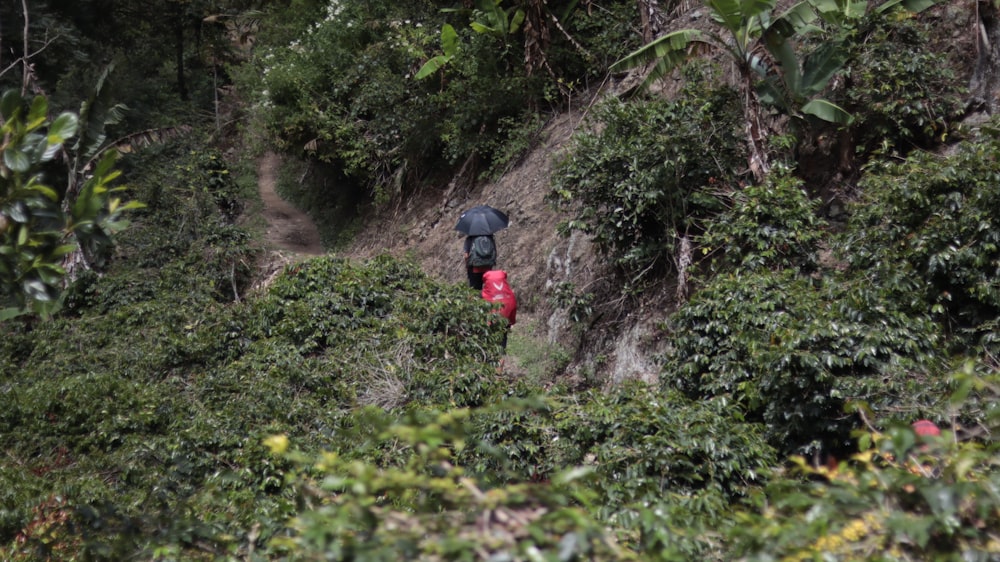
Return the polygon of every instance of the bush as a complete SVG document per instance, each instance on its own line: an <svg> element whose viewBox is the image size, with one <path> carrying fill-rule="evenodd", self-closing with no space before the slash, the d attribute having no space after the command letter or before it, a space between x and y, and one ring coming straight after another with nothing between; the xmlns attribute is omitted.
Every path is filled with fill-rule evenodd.
<svg viewBox="0 0 1000 562"><path fill-rule="evenodd" d="M352 448L354 452L384 446L394 448L396 461L392 466L381 466L347 457L332 451L316 456L303 455L293 448L295 442L280 434L267 441L275 452L294 461L299 468L289 482L302 505L295 518L272 534L266 549L268 556L296 559L365 560L488 557L507 560L554 559L629 560L636 556L618 545L606 528L587 514L586 470L567 470L555 476L552 484L513 483L502 486L488 486L455 462L454 455L472 444L463 428L471 413L467 409L444 412L423 412L398 423L386 424Z"/></svg>
<svg viewBox="0 0 1000 562"><path fill-rule="evenodd" d="M671 269L675 242L685 233L698 231L700 221L719 211L720 206L709 184L727 185L737 181L730 171L740 169L742 138L737 135L740 112L735 92L727 88L706 91L690 90L679 102L653 101L629 103L614 101L602 104L593 115L590 130L576 135L568 155L558 163L553 182L553 198L573 207L575 216L568 226L591 232L599 249L630 279L645 275L654 277Z"/></svg>
<svg viewBox="0 0 1000 562"><path fill-rule="evenodd" d="M818 446L836 450L849 443L849 434L858 421L844 412L847 403L862 400L878 411L889 409L919 411L934 407L944 384L933 377L942 364L941 338L929 318L909 314L885 294L864 279L811 279L789 271L721 274L706 285L670 319L676 337L666 356L661 376L664 386L681 389L694 398L727 397L746 412L748 420L766 422L770 442L784 452L815 451Z"/></svg>
<svg viewBox="0 0 1000 562"><path fill-rule="evenodd" d="M916 18L897 18L875 11L857 32L863 39L851 41L852 49L847 69L844 106L855 118L852 128L858 153L867 155L877 151L905 154L916 148L929 148L945 142L953 121L963 115L965 92L943 50L938 50L930 38L930 23L921 22Z"/></svg>
<svg viewBox="0 0 1000 562"><path fill-rule="evenodd" d="M796 470L772 482L761 510L739 516L738 523L732 527L733 557L748 560L869 560L892 561L923 560L994 560L1000 552L1000 502L994 492L1000 481L996 466L998 455L996 440L991 437L967 440L947 429L940 437L920 437L907 425L886 424L882 429L870 428L860 432L858 452L835 468L813 468L801 459L796 460ZM981 419L988 427L996 428L996 371L975 383L993 398ZM971 371L961 373L958 379L972 382Z"/></svg>
<svg viewBox="0 0 1000 562"><path fill-rule="evenodd" d="M818 217L818 202L809 198L802 189L800 180L775 170L763 185L751 185L732 193L730 207L717 217L707 221L706 231L700 242L703 252L713 255L717 261L713 269L740 269L748 271L764 268L775 270L797 268L804 272L814 271L818 265L818 249L824 234L825 221Z"/></svg>
<svg viewBox="0 0 1000 562"><path fill-rule="evenodd" d="M917 152L904 162L888 162L872 167L860 186L864 195L851 209L849 229L842 244L843 259L858 273L885 287L897 302L907 304L915 314L931 314L951 333L961 336L957 343L964 349L974 349L982 338L995 332L994 321L1000 311L1000 288L997 265L1000 261L1000 218L995 211L1000 203L1000 143L993 132L983 139L959 144L949 157Z"/></svg>

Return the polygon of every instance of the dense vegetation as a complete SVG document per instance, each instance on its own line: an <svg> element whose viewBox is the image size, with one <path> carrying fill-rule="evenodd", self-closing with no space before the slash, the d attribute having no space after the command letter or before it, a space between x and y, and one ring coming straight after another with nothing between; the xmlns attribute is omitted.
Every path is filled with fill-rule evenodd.
<svg viewBox="0 0 1000 562"><path fill-rule="evenodd" d="M151 3L79 0L0 8L3 45L21 58L1 72L4 140L0 180L0 285L4 309L0 350L0 441L0 558L7 560L737 560L991 560L1000 554L998 322L1000 307L1000 135L994 122L970 129L959 122L964 94L928 18L931 2L806 3L788 20L769 2L705 1L722 29L745 42L719 59L690 59L691 43L720 47L724 36L686 29L674 33L683 49L639 47L643 24L634 2L482 0L467 2L157 0L165 21L146 18ZM289 265L265 283L257 266L265 255L254 216L253 147L276 147L328 174L296 198L336 225L365 208L444 186L456 173L470 182L487 179L530 147L537 124L603 79L618 60L657 62L656 73L674 72L684 86L667 98L648 92L599 102L558 167L549 197L572 217L561 228L588 231L623 288L616 295L568 295L581 322L612 301L655 299L665 279L687 279L682 301L659 334L670 341L656 383L569 385L557 372L515 379L496 375L504 329L474 292L429 278L418 265L384 256L359 264L332 255ZM844 216L823 214L828 177L857 178L842 192ZM920 417L935 420L945 431L938 437L917 436L909 423ZM770 136L746 131L763 119L772 122ZM735 61L737 80L722 70Z"/></svg>

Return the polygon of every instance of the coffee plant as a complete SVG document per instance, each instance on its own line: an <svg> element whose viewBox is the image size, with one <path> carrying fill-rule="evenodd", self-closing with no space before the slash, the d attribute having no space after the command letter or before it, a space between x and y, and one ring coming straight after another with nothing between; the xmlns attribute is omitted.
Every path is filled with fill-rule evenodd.
<svg viewBox="0 0 1000 562"><path fill-rule="evenodd" d="M576 214L567 227L581 229L592 235L599 249L630 279L664 273L672 269L672 257L679 237L689 232L697 232L701 220L722 210L711 184L736 184L733 173L742 159L738 129L734 125L740 114L735 92L726 88L698 90L693 85L687 96L676 101L653 100L634 103L610 101L602 105L592 116L589 129L575 136L572 148L560 162L553 183L552 199L567 205Z"/></svg>
<svg viewBox="0 0 1000 562"><path fill-rule="evenodd" d="M862 183L864 195L852 212L850 230L845 233L842 249L843 258L855 270L891 291L898 302L904 303L918 314L930 314L966 348L976 348L983 337L991 341L1000 304L1000 288L997 283L997 263L1000 258L1000 226L995 210L1000 202L1000 169L997 165L998 138L993 128L987 128L982 139L960 143L950 156L916 152L905 161L883 163L873 167Z"/></svg>

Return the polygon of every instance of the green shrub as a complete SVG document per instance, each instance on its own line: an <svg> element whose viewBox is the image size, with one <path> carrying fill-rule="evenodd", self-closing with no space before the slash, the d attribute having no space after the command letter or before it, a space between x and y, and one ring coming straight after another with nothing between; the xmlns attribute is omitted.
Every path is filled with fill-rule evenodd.
<svg viewBox="0 0 1000 562"><path fill-rule="evenodd" d="M812 467L802 459L796 459L798 469L772 482L760 510L740 515L732 530L732 559L759 560L866 560L889 561L912 560L994 560L1000 552L1000 502L995 491L1000 482L996 466L999 451L991 430L980 438L966 439L952 432L946 424L941 437L919 437L908 425L888 424L859 432L859 446L853 456L833 469ZM997 375L995 371L974 383L990 396L991 407L981 413L980 421L995 431L997 416L996 403ZM972 372L963 372L958 377L972 383Z"/></svg>
<svg viewBox="0 0 1000 562"><path fill-rule="evenodd" d="M675 392L661 393L647 385L637 383L607 391L592 391L570 396L557 395L540 405L526 394L523 402L474 414L475 429L470 432L485 448L468 451L459 457L470 469L508 481L546 481L565 467L586 466L595 473L588 487L595 495L593 506L596 516L616 524L636 523L636 513L647 505L677 505L695 496L723 504L740 501L761 484L776 459L775 450L764 441L763 425L743 422L741 410L722 399L696 403Z"/></svg>
<svg viewBox="0 0 1000 562"><path fill-rule="evenodd" d="M605 517L636 506L654 503L667 494L683 496L705 489L717 490L727 500L736 499L758 485L775 461L774 450L763 440L763 426L743 421L741 411L724 400L693 402L674 392L661 393L645 385L633 384L609 393L592 391L576 406L556 415L555 425L559 438L555 447L562 454L561 465L593 464L599 479L592 484L601 499L601 514Z"/></svg>
<svg viewBox="0 0 1000 562"><path fill-rule="evenodd" d="M857 421L844 413L850 401L864 401L877 411L896 410L919 411L933 407L941 395L944 382L933 378L942 363L941 337L929 317L910 314L884 292L865 279L810 278L785 270L717 275L672 317L673 345L666 355L661 376L664 386L682 389L694 398L727 397L753 420L767 423L769 440L782 451L811 451L818 445L835 450L845 445Z"/></svg>
<svg viewBox="0 0 1000 562"><path fill-rule="evenodd" d="M1000 258L1000 219L996 212L1000 202L1000 144L994 133L989 133L984 139L959 144L950 156L916 152L904 162L887 162L871 167L861 184L864 196L852 207L849 228L841 245L843 258L854 270L886 288L898 302L908 305L916 314L932 314L949 332L961 336L962 347L977 346L980 338L995 332L995 319L1000 311L1000 286L997 275Z"/></svg>
<svg viewBox="0 0 1000 562"><path fill-rule="evenodd" d="M353 359L344 363L344 376L351 376L352 368L360 364L376 367L376 372L357 371L353 376L371 377L378 374L382 383L401 385L407 402L412 400L468 406L482 403L498 390L494 369L500 357L502 329L499 323L491 323L489 306L474 292L457 285L445 287L434 284L417 267L382 256L363 266L332 258L319 258L291 267L273 285L266 296L253 304L251 315L246 321L251 330L245 335L252 340L279 337L297 346L303 355L321 354ZM352 379L358 388L369 388L375 380Z"/></svg>
<svg viewBox="0 0 1000 562"><path fill-rule="evenodd" d="M733 192L729 208L718 216L707 221L706 232L699 242L704 252L712 255L718 262L713 269L740 269L751 271L761 268L774 269L797 268L806 272L814 270L818 264L818 248L824 234L825 223L818 215L819 202L809 198L802 189L801 180L775 170L763 185L752 185Z"/></svg>
<svg viewBox="0 0 1000 562"><path fill-rule="evenodd" d="M412 266L384 257L362 265L326 257L287 268L266 293L238 303L219 303L207 278L218 265L211 260L190 260L182 253L155 269L142 266L86 278L72 314L44 322L14 324L2 344L7 365L0 377L5 399L0 418L3 447L18 453L0 465L0 484L19 487L0 506L0 529L14 559L30 559L48 552L70 552L99 561L152 556L152 552L194 553L196 543L223 551L248 540L253 523L272 521L265 529L275 529L291 512L283 482L287 465L262 455L262 438L269 433L285 433L310 450L337 440L362 419L352 412L364 404L386 409L388 418L427 404L468 405L494 402L503 388L493 371L501 353L501 332L486 302L462 285L440 286ZM27 528L48 529L31 521L58 516L51 529L18 545L10 542ZM206 246L226 247L210 227L196 230L209 237L193 248L201 256ZM63 501L55 512L42 507L54 493ZM391 449L378 462L395 462ZM152 231L161 226L152 220L144 226Z"/></svg>
<svg viewBox="0 0 1000 562"><path fill-rule="evenodd" d="M961 116L965 108L965 92L961 81L957 79L943 49L939 49L930 38L932 23L914 18L899 18L873 11L866 22L855 32L860 36L851 42L852 48L847 68L844 106L855 118L852 128L857 152L864 155L879 151L906 154L916 148L928 148L943 143L946 139L953 121Z"/></svg>
<svg viewBox="0 0 1000 562"><path fill-rule="evenodd" d="M588 515L585 506L589 497L585 486L586 470L566 470L554 476L552 484L512 483L502 486L489 486L455 462L454 454L473 444L464 429L471 412L466 409L446 412L425 412L386 426L352 447L353 451L388 446L394 449L397 460L392 466L381 466L330 451L317 456L304 455L293 449L295 441L279 435L267 441L275 452L294 461L299 467L289 482L302 505L295 518L272 534L265 548L270 557L298 559L361 560L490 557L509 560L554 559L627 560L637 557L617 544L606 528Z"/></svg>
<svg viewBox="0 0 1000 562"><path fill-rule="evenodd" d="M599 250L630 278L643 275L654 276L671 270L675 244L681 234L697 231L701 220L719 211L720 206L710 185L736 183L731 171L740 169L742 137L738 133L739 105L734 91L727 89L700 91L691 87L681 101L608 102L601 105L592 116L590 130L575 135L572 148L558 164L553 181L553 198L571 206L575 215L568 227L582 229L592 234Z"/></svg>

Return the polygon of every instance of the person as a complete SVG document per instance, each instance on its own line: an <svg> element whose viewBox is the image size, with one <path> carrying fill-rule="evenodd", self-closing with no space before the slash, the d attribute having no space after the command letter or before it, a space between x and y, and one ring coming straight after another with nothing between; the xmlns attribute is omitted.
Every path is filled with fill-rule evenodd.
<svg viewBox="0 0 1000 562"><path fill-rule="evenodd" d="M489 269L482 274L482 297L489 302L501 304L496 312L505 318L507 322L503 332L502 349L506 351L509 328L516 323L517 301L516 296L507 280L507 273L502 270Z"/></svg>
<svg viewBox="0 0 1000 562"><path fill-rule="evenodd" d="M496 265L497 257L496 245L493 235L466 236L463 248L469 286L476 290L483 290L483 274L490 270Z"/></svg>

